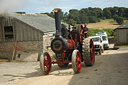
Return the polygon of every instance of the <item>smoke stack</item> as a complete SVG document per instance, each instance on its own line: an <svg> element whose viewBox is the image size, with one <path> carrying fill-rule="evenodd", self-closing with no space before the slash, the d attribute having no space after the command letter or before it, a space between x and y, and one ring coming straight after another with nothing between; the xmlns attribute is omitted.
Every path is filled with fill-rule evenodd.
<svg viewBox="0 0 128 85"><path fill-rule="evenodd" d="M56 30L56 34L59 35L61 34L61 22L60 15L61 9L57 8L53 10L55 14L55 20Z"/></svg>

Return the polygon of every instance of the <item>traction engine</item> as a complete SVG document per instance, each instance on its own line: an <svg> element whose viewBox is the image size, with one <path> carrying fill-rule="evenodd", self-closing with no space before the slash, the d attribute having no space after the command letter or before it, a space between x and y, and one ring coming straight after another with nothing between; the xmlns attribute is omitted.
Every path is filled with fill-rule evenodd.
<svg viewBox="0 0 128 85"><path fill-rule="evenodd" d="M94 65L95 60L95 56L94 47L92 39L86 38L84 38L84 35L83 26L81 25L78 26L77 30L73 31L68 30L65 28L61 27L61 23L60 16L61 9L54 9L55 16L56 32L55 37L52 41L51 44L51 48L54 53L55 53L55 57L56 61L51 61L51 58L48 52L43 53L40 57L40 67L43 73L44 74L46 75L47 73L48 75L51 70L52 66L52 64L58 64L58 65L60 68L68 66L69 63L72 63L72 66L74 73L78 74L81 70L81 65L83 61L86 66L90 66Z"/></svg>

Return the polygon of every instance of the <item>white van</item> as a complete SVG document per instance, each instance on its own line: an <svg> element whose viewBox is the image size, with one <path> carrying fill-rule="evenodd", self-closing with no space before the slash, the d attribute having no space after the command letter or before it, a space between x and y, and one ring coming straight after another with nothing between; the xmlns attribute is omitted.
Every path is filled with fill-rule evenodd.
<svg viewBox="0 0 128 85"><path fill-rule="evenodd" d="M99 54L100 56L102 52L103 54L104 50L103 45L103 41L101 37L102 36L92 36L88 37L91 38L93 40L94 44L95 52L98 52Z"/></svg>
<svg viewBox="0 0 128 85"><path fill-rule="evenodd" d="M103 45L104 49L109 49L109 44L108 37L106 32L99 32L97 33L96 34L96 35L101 36L103 41Z"/></svg>

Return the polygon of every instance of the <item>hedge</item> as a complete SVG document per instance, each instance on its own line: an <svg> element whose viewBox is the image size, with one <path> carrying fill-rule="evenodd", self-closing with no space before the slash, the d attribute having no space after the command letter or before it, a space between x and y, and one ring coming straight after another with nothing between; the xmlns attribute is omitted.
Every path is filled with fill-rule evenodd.
<svg viewBox="0 0 128 85"><path fill-rule="evenodd" d="M113 37L114 35L114 30L112 29L98 29L90 28L89 31L89 36L97 35L95 34L98 32L106 32L108 36L109 37Z"/></svg>

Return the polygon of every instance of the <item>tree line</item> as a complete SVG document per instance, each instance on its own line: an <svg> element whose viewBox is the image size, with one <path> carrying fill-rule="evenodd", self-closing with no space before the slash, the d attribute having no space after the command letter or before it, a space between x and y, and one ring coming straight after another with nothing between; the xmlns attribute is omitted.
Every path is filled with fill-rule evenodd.
<svg viewBox="0 0 128 85"><path fill-rule="evenodd" d="M83 8L79 10L77 9L70 9L69 12L63 12L62 10L61 15L61 17L62 21L69 24L74 26L74 25L78 24L89 23L93 23L100 22L101 19L114 19L118 24L122 24L123 22L123 20L128 19L128 8L122 7L109 7L101 9L102 8L95 8L89 7L87 8ZM54 18L54 12L49 12L51 13L40 13L43 14L47 14L49 16ZM16 13L25 14L25 12L24 12L18 12Z"/></svg>
<svg viewBox="0 0 128 85"><path fill-rule="evenodd" d="M77 9L70 9L69 12L61 12L61 17L62 21L72 25L78 24L89 23L93 23L100 22L101 19L115 19L113 20L117 21L118 24L122 24L124 19L128 19L128 8L122 7L108 7L103 9L99 8L95 8L90 7L86 8L83 8L79 10ZM47 14L49 16L54 18L54 12L49 12L51 13L40 13L43 14Z"/></svg>

